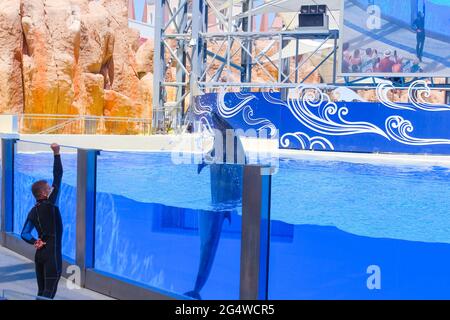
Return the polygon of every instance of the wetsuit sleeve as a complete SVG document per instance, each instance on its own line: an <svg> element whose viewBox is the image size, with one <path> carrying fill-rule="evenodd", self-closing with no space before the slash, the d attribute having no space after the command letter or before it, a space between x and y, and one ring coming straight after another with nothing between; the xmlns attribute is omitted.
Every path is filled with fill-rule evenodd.
<svg viewBox="0 0 450 320"><path fill-rule="evenodd" d="M48 200L54 204L55 204L60 190L63 173L63 169L60 155L54 155L53 176L53 185L52 183L53 190Z"/></svg>
<svg viewBox="0 0 450 320"><path fill-rule="evenodd" d="M425 21L426 13L426 9L425 0L423 3L423 14L424 14L423 18L424 24L424 29L425 27Z"/></svg>
<svg viewBox="0 0 450 320"><path fill-rule="evenodd" d="M37 240L33 237L31 233L35 227L33 223L30 219L29 217L28 217L22 230L21 234L21 238L25 241L30 244L34 244Z"/></svg>

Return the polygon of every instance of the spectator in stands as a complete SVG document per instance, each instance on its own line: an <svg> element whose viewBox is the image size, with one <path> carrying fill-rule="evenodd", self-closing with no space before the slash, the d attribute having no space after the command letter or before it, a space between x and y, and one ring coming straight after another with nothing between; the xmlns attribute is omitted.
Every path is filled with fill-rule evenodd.
<svg viewBox="0 0 450 320"><path fill-rule="evenodd" d="M395 63L392 58L392 54L390 50L386 50L384 54L384 58L382 59L381 60L379 64L379 71L382 72L392 72L392 68Z"/></svg>
<svg viewBox="0 0 450 320"><path fill-rule="evenodd" d="M359 72L361 71L362 59L361 54L359 49L356 49L353 54L350 60L350 64L352 69L352 72Z"/></svg>
<svg viewBox="0 0 450 320"><path fill-rule="evenodd" d="M392 72L395 73L401 73L403 69L402 64L402 58L398 57L397 52L395 49L394 54L393 61L394 63L392 67Z"/></svg>
<svg viewBox="0 0 450 320"><path fill-rule="evenodd" d="M381 60L379 57L375 57L377 58L375 59L373 65L372 69L373 67L373 72L376 73L377 73L381 72L379 67Z"/></svg>
<svg viewBox="0 0 450 320"><path fill-rule="evenodd" d="M411 73L419 73L423 72L423 70L420 65L420 61L417 59L416 58L413 62L413 64L411 68Z"/></svg>
<svg viewBox="0 0 450 320"><path fill-rule="evenodd" d="M342 69L344 73L349 72L350 72L350 62L351 54L349 50L349 46L350 47L348 42L346 42L343 44L342 53Z"/></svg>
<svg viewBox="0 0 450 320"><path fill-rule="evenodd" d="M362 66L361 68L363 73L372 73L374 64L375 63L377 58L375 54L375 50L371 49L372 48L368 48L365 50L365 54L362 58Z"/></svg>

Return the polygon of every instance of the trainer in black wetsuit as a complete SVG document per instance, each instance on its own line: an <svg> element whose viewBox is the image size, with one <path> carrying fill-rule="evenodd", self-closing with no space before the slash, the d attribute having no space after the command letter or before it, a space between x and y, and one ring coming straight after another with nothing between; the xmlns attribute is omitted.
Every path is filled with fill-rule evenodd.
<svg viewBox="0 0 450 320"><path fill-rule="evenodd" d="M413 23L413 26L416 32L416 55L420 62L422 62L424 47L426 35L425 30L425 3L424 1L423 7L423 11L418 13L418 16Z"/></svg>
<svg viewBox="0 0 450 320"><path fill-rule="evenodd" d="M53 178L53 183L51 188L45 180L35 182L32 187L32 192L36 199L36 203L29 213L21 234L22 239L36 247L35 262L36 274L38 286L38 296L53 299L56 293L62 269L62 248L61 244L63 227L59 209L56 205L58 194L60 189L63 171L58 144L52 144L51 147L54 153ZM31 233L33 229L37 229L38 239L34 238Z"/></svg>

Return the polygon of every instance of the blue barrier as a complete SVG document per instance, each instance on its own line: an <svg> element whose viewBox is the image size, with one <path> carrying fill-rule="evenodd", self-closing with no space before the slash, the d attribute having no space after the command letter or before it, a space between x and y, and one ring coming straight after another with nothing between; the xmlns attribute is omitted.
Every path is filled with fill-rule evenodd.
<svg viewBox="0 0 450 320"><path fill-rule="evenodd" d="M308 94L302 99L281 100L279 93L268 92L254 93L212 93L196 97L194 110L195 118L207 128L212 127L210 116L215 113L228 121L233 128L246 130L253 129L260 131L267 128L272 134L278 129L280 147L286 149L298 149L355 152L373 152L427 154L450 154L450 105L426 103L415 97L411 103L395 103L387 100L378 103L360 102L330 102L329 97L317 88L306 88L313 91L316 99L308 99Z"/></svg>

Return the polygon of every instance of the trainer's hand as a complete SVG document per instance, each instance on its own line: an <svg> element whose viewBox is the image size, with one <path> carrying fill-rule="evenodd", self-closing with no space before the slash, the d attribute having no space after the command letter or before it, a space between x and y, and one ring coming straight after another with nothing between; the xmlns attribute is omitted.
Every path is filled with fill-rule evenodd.
<svg viewBox="0 0 450 320"><path fill-rule="evenodd" d="M34 247L38 250L42 248L47 244L40 239L39 239L34 243Z"/></svg>
<svg viewBox="0 0 450 320"><path fill-rule="evenodd" d="M51 146L50 146L54 153L54 155L59 155L60 153L60 146L56 143L52 143Z"/></svg>

